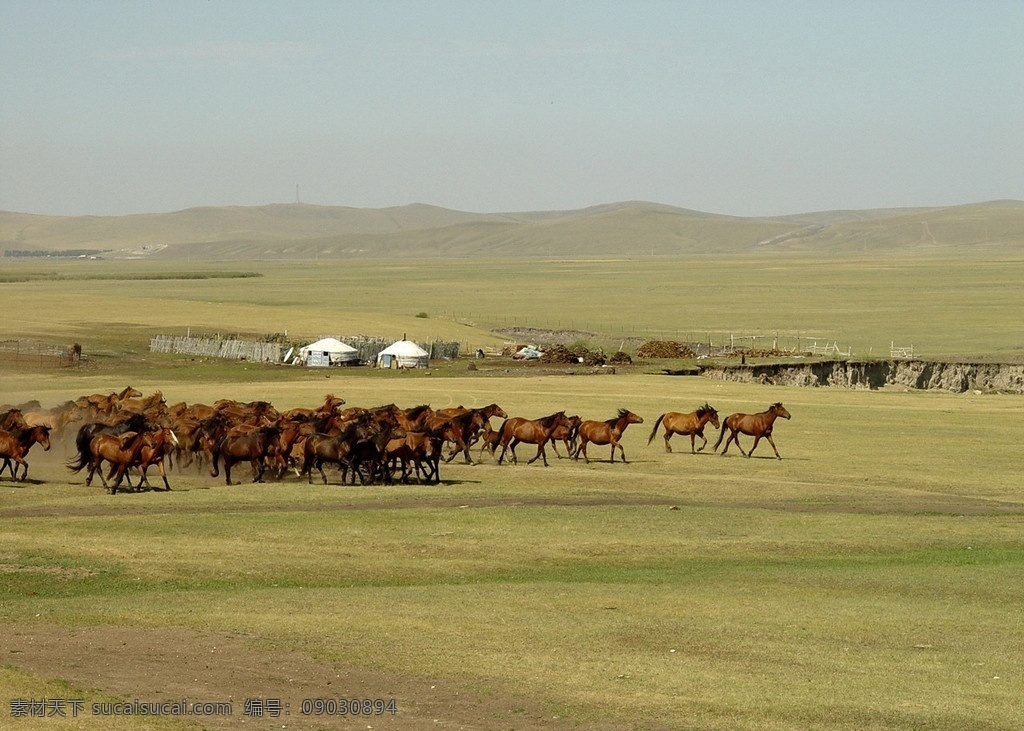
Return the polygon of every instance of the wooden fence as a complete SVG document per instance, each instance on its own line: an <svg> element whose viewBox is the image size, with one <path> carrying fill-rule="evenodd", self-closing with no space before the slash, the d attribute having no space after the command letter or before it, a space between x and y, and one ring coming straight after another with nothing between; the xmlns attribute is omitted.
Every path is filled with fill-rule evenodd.
<svg viewBox="0 0 1024 731"><path fill-rule="evenodd" d="M891 342L890 357L896 359L912 359L915 357L913 345L907 346L895 346L894 342Z"/></svg>
<svg viewBox="0 0 1024 731"><path fill-rule="evenodd" d="M150 352L187 354L230 359L263 362L282 362L282 351L279 343L249 341L208 337L197 337L156 335L151 338Z"/></svg>
<svg viewBox="0 0 1024 731"><path fill-rule="evenodd" d="M150 352L173 353L262 362L281 363L289 349L276 342L264 342L204 337L154 335L150 342ZM355 348L360 363L374 363L377 357L393 340L374 337L359 336L348 338L337 338ZM428 352L430 360L457 359L460 353L461 343L452 341L433 341L428 343L416 343ZM293 351L296 356L300 347L296 346Z"/></svg>

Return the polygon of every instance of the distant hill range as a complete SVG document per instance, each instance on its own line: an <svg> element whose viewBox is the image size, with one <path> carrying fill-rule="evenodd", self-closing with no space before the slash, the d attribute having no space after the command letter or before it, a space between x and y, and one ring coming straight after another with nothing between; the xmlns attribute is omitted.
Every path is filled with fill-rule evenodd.
<svg viewBox="0 0 1024 731"><path fill-rule="evenodd" d="M5 257L75 257L219 260L326 259L348 258L519 257L591 258L789 252L828 254L899 252L943 253L1024 252L1024 201L997 201L949 207L832 211L763 218L732 217L643 202L623 202L570 211L475 214L419 204L379 209L317 206L297 203L247 207L205 207L174 212L105 217L94 216L56 217L0 211L0 249Z"/></svg>

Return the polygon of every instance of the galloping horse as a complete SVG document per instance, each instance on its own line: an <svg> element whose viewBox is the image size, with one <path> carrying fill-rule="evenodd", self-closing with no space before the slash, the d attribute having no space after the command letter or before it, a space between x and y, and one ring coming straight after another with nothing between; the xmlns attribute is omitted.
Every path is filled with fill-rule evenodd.
<svg viewBox="0 0 1024 731"><path fill-rule="evenodd" d="M552 432L558 427L566 423L565 411L561 411L540 419L532 420L521 417L512 417L503 422L498 435L497 442L501 444L502 450L497 463L502 464L506 450L511 450L513 463L517 463L515 448L518 443L523 442L539 445L537 453L527 464L531 464L539 458L543 459L544 467L548 466L546 458L545 446Z"/></svg>
<svg viewBox="0 0 1024 731"><path fill-rule="evenodd" d="M18 467L22 466L23 470L20 480L25 481L27 477L28 467L25 457L32 446L37 443L42 444L45 451L50 449L49 427L36 425L19 429L14 427L11 431L0 430L0 455L4 460L4 464L0 468L0 474L9 467L14 480L18 480Z"/></svg>
<svg viewBox="0 0 1024 731"><path fill-rule="evenodd" d="M250 461L253 474L252 483L263 482L267 456L280 435L280 428L274 424L245 431L240 429L228 431L212 448L212 466L211 475L215 477L219 476L219 460L223 458L226 485L231 485L230 471L234 464L245 461Z"/></svg>
<svg viewBox="0 0 1024 731"><path fill-rule="evenodd" d="M124 478L129 467L138 463L140 454L146 443L146 432L129 431L118 435L103 433L96 434L85 446L79 445L79 453L76 460L68 463L68 469L76 473L88 466L89 472L85 484L90 487L94 475L98 473L104 486L110 494L116 494L117 490ZM116 478L113 485L108 484L108 478L104 477L101 467L103 460L111 464L111 477Z"/></svg>
<svg viewBox="0 0 1024 731"><path fill-rule="evenodd" d="M629 424L635 424L643 423L643 418L624 408L619 410L616 417L605 421L584 421L579 425L578 432L580 443L573 456L576 460L582 452L587 464L589 461L586 450L589 441L599 445L611 444L611 463L614 463L615 447L619 448L622 462L627 463L624 451L619 439Z"/></svg>
<svg viewBox="0 0 1024 731"><path fill-rule="evenodd" d="M731 442L735 441L737 447L745 457L750 457L763 436L771 445L777 458L782 460L772 438L772 431L774 422L778 416L789 420L792 416L783 406L781 401L772 405L764 412L754 414L734 413L727 417L722 423L719 439L713 447L716 452L728 428L731 432L722 451L724 457ZM754 442L749 452L744 452L738 441L738 432L754 436Z"/></svg>
<svg viewBox="0 0 1024 731"><path fill-rule="evenodd" d="M691 440L691 453L703 451L707 445L707 440L704 436L703 432L705 425L709 422L717 429L720 425L718 414L716 410L706 403L695 412L689 413L668 412L659 416L653 427L648 440L648 446L653 440L660 425L664 423L665 431L664 435L665 451L669 453L672 451L669 441L673 434L689 435ZM701 448L695 449L695 436L701 436L703 443Z"/></svg>

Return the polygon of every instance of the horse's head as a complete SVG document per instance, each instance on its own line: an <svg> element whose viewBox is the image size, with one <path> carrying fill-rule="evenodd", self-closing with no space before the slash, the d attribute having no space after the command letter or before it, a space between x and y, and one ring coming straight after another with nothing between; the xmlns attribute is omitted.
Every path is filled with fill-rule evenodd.
<svg viewBox="0 0 1024 731"><path fill-rule="evenodd" d="M619 410L618 415L618 419L625 419L627 424L636 424L643 423L643 418L636 414L624 408Z"/></svg>
<svg viewBox="0 0 1024 731"><path fill-rule="evenodd" d="M697 410L696 414L699 419L705 419L712 424L714 428L720 428L720 422L718 412L706 402L706 403Z"/></svg>
<svg viewBox="0 0 1024 731"><path fill-rule="evenodd" d="M771 406L769 410L774 413L777 417L781 417L787 419L791 419L791 415L783 406L781 402L777 402Z"/></svg>
<svg viewBox="0 0 1024 731"><path fill-rule="evenodd" d="M34 428L35 430L35 440L43 447L44 451L48 451L51 445L50 440L50 427L41 425Z"/></svg>

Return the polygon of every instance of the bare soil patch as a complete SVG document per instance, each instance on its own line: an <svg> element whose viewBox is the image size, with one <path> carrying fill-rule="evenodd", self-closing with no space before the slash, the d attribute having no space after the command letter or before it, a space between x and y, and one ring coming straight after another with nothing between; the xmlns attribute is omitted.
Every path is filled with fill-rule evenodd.
<svg viewBox="0 0 1024 731"><path fill-rule="evenodd" d="M182 718L212 729L388 729L416 730L459 729L484 731L516 729L579 729L581 720L557 716L540 700L497 691L469 689L449 680L405 677L322 661L297 650L279 647L261 638L218 632L196 632L180 628L153 629L116 626L73 628L50 624L24 625L0 624L0 662L48 679L57 677L76 687L142 703L231 703L232 714ZM395 700L396 714L341 716L303 714L303 700L352 698ZM263 707L264 715L246 714L247 698L263 702L249 707L250 712ZM623 728L621 724L596 724L586 721L587 729Z"/></svg>

